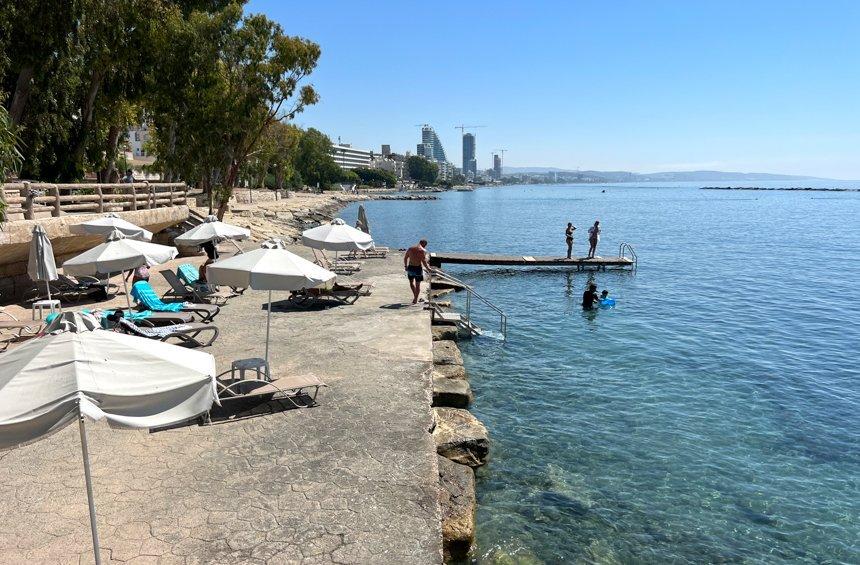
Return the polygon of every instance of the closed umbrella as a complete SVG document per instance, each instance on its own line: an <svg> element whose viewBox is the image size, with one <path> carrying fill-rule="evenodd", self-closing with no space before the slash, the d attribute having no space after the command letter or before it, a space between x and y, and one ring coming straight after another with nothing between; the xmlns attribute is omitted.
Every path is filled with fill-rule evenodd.
<svg viewBox="0 0 860 565"><path fill-rule="evenodd" d="M364 205L359 205L357 223L356 228L368 234L370 234L369 224Z"/></svg>
<svg viewBox="0 0 860 565"><path fill-rule="evenodd" d="M268 299L265 358L268 365L268 358L272 294L273 290L290 291L320 287L332 283L337 275L281 247L257 249L213 263L207 269L207 280L212 284L269 291Z"/></svg>
<svg viewBox="0 0 860 565"><path fill-rule="evenodd" d="M175 258L178 252L174 247L159 245L128 238L120 230L115 230L108 237L106 242L67 261L62 265L66 274L94 276L101 273L114 273L132 270L143 265L152 266L166 262ZM126 278L122 277L129 309L131 307Z"/></svg>
<svg viewBox="0 0 860 565"><path fill-rule="evenodd" d="M33 227L31 244L29 252L28 273L31 279L35 281L45 281L48 299L52 300L49 282L58 278L57 270L52 245L43 227L37 224Z"/></svg>
<svg viewBox="0 0 860 565"><path fill-rule="evenodd" d="M373 245L373 239L369 234L348 225L340 218L335 218L331 224L323 225L302 232L302 243L310 248L335 251L353 251L370 249Z"/></svg>
<svg viewBox="0 0 860 565"><path fill-rule="evenodd" d="M102 328L99 320L93 315L87 312L79 311L74 312L65 312L57 314L48 322L44 330L45 335L57 332L73 332L90 331Z"/></svg>
<svg viewBox="0 0 860 565"><path fill-rule="evenodd" d="M250 230L219 221L215 215L209 215L203 223L189 230L174 240L177 245L200 245L207 242L217 242L223 240L229 240L241 253L241 248L234 242L237 240L244 240L250 238Z"/></svg>
<svg viewBox="0 0 860 565"><path fill-rule="evenodd" d="M155 341L102 330L77 332L65 332L34 339L0 357L0 450L28 444L59 430L77 419L79 425L92 535L96 562L100 563L98 535L84 415L94 420L106 419L112 427L139 428L145 429L170 425L192 419L209 410L216 399L214 358L209 354Z"/></svg>
<svg viewBox="0 0 860 565"><path fill-rule="evenodd" d="M153 233L121 218L112 212L100 217L78 224L70 226L70 232L75 234L84 235L101 235L106 237L112 234L116 230L120 231L127 237L140 240L151 241Z"/></svg>

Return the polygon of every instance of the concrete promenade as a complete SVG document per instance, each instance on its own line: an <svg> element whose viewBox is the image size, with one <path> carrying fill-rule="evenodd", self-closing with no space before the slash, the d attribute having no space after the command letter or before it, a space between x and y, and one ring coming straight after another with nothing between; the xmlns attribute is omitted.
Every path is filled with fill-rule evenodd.
<svg viewBox="0 0 860 565"><path fill-rule="evenodd" d="M420 308L404 306L410 291L402 274L402 255L368 260L355 278L374 283L373 294L352 305L305 312L275 307L272 317L272 375L312 373L330 385L320 393L318 408L285 411L204 427L195 425L156 433L110 429L101 423L88 425L103 561L144 563L440 563L442 558L436 448L428 430L431 425L430 399L431 341L429 314ZM0 563L92 563L92 551L77 426L73 426L30 446L0 453ZM217 358L219 372L229 368L231 359L263 356L267 293L251 290L229 302L215 321L222 335L208 351ZM153 268L153 283L161 278Z"/></svg>

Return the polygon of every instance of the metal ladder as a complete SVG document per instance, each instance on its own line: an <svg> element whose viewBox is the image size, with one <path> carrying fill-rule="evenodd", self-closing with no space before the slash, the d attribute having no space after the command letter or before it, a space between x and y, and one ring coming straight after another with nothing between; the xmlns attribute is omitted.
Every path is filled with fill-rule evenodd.
<svg viewBox="0 0 860 565"><path fill-rule="evenodd" d="M632 270L636 270L638 266L638 257L632 245L626 242L622 242L619 247L619 257L623 259L628 258L633 261ZM628 252L630 256L627 257Z"/></svg>
<svg viewBox="0 0 860 565"><path fill-rule="evenodd" d="M457 325L466 330L472 335L480 335L482 331L471 319L471 309L473 297L497 314L499 318L499 330L504 340L506 340L507 328L507 316L501 309L479 293L471 286L461 280L438 268L432 268L430 271L430 284L431 292L434 280L449 283L461 288L466 291L466 298L465 311Z"/></svg>

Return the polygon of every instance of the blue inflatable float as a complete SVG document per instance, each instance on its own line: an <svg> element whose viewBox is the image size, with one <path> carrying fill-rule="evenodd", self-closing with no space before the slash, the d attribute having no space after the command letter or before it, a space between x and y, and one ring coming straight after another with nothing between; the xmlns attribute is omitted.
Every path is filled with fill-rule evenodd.
<svg viewBox="0 0 860 565"><path fill-rule="evenodd" d="M611 308L615 306L615 300L612 298L605 298L600 300L600 307L603 308Z"/></svg>

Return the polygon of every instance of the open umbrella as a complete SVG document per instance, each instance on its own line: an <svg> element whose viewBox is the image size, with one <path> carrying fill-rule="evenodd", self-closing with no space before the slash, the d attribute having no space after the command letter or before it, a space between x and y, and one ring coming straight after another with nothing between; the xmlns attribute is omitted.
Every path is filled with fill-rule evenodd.
<svg viewBox="0 0 860 565"><path fill-rule="evenodd" d="M159 245L128 238L119 230L115 230L108 237L106 242L99 245L92 249L64 262L63 267L66 274L93 276L102 273L113 273L129 271L143 265L152 266L166 262L175 258L178 252L174 247ZM128 307L131 308L126 278L123 278Z"/></svg>
<svg viewBox="0 0 860 565"><path fill-rule="evenodd" d="M269 291L268 299L265 356L266 364L268 360L272 290L292 291L319 287L333 282L337 275L311 262L280 247L257 249L210 264L206 271L208 281L212 284Z"/></svg>
<svg viewBox="0 0 860 565"><path fill-rule="evenodd" d="M47 291L48 299L52 300L49 282L58 278L57 270L52 245L43 227L37 224L33 227L31 244L29 252L28 273L31 279L35 281L45 281Z"/></svg>
<svg viewBox="0 0 860 565"><path fill-rule="evenodd" d="M32 443L78 420L93 542L96 563L100 563L97 525L84 416L95 420L106 419L112 427L150 428L170 425L192 419L209 410L216 399L214 358L209 354L155 341L102 330L76 332L65 332L34 339L0 357L0 450Z"/></svg>
<svg viewBox="0 0 860 565"><path fill-rule="evenodd" d="M250 230L219 221L215 215L209 215L203 223L189 230L183 234L175 238L174 242L178 245L200 245L207 242L217 242L223 240L229 240L241 253L241 248L234 242L237 240L242 240L250 238Z"/></svg>
<svg viewBox="0 0 860 565"><path fill-rule="evenodd" d="M135 239L150 241L153 237L153 233L121 218L113 213L108 213L102 217L89 220L80 224L73 225L69 228L71 233L82 235L101 235L107 237L117 229L127 237Z"/></svg>
<svg viewBox="0 0 860 565"><path fill-rule="evenodd" d="M359 204L357 221L356 228L368 234L370 234L369 224L364 204L360 205Z"/></svg>
<svg viewBox="0 0 860 565"><path fill-rule="evenodd" d="M340 218L335 218L331 224L323 225L302 232L302 243L306 246L317 249L329 250L337 252L346 251L367 250L373 246L373 239L369 234L348 225Z"/></svg>

